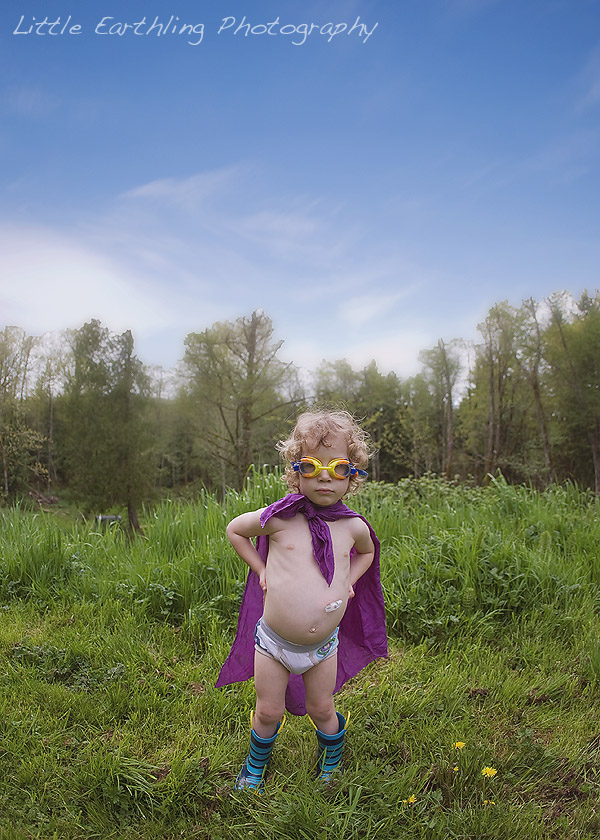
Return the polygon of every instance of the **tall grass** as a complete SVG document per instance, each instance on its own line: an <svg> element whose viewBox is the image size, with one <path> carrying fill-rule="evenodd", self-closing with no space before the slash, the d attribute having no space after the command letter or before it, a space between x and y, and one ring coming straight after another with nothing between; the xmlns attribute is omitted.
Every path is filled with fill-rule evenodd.
<svg viewBox="0 0 600 840"><path fill-rule="evenodd" d="M203 492L194 503L167 501L143 514L145 537L132 540L120 526L99 530L93 522L60 523L50 515L4 511L0 517L0 837L267 838L399 837L406 838L592 838L600 829L597 768L600 755L600 619L599 501L569 485L542 494L496 481L488 488L458 486L430 478L391 485L373 484L348 503L371 521L382 542L381 564L390 639L390 658L373 664L343 689L338 704L352 713L344 776L328 789L315 789L312 773L316 755L312 728L302 719L291 720L279 739L265 796L235 794L232 783L247 746L247 711L254 703L251 683L216 690L213 683L233 637L246 570L224 536L226 522L239 513L266 505L282 495L282 484L276 474L254 475L241 493L229 492L222 502ZM481 774L485 765L498 770L490 779Z"/></svg>
<svg viewBox="0 0 600 840"><path fill-rule="evenodd" d="M101 603L114 599L153 618L179 623L195 609L230 617L240 598L244 569L225 536L225 526L229 520L243 511L264 506L281 496L282 485L273 474L248 482L243 492L228 491L224 504L203 490L195 503L166 501L151 511L145 511L144 538L131 541L121 526L110 526L101 531L94 520L87 523L78 521L69 529L46 515L25 513L15 510L3 514L0 530L0 601L9 603L14 599L30 599L39 604L52 604L56 599L75 598L94 600Z"/></svg>

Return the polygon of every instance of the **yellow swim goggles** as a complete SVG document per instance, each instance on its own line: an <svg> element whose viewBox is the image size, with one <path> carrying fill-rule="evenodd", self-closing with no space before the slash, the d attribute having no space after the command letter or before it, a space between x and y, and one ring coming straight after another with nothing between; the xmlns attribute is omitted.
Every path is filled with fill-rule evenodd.
<svg viewBox="0 0 600 840"><path fill-rule="evenodd" d="M354 475L362 477L367 477L367 472L356 467L348 459L334 459L326 466L318 459L310 457L302 457L300 461L292 463L292 468L302 476L306 478L312 478L318 475L323 470L327 470L332 478L341 480L349 478Z"/></svg>

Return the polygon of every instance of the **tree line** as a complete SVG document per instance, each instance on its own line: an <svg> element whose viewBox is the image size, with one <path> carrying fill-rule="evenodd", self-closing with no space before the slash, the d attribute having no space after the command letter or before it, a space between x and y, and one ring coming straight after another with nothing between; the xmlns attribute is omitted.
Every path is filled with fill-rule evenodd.
<svg viewBox="0 0 600 840"><path fill-rule="evenodd" d="M135 354L131 331L116 335L95 319L78 329L37 338L9 325L0 334L0 500L9 504L29 494L41 499L60 491L90 511L126 506L131 527L138 528L138 506L169 493L192 493L200 485L216 490L242 486L249 469L276 465L275 442L289 429L300 409L315 404L346 408L362 420L377 448L370 472L375 480L390 481L429 473L482 484L500 472L508 482L530 484L540 489L567 479L600 493L600 292L575 298L564 291L539 302L529 299L517 307L505 301L492 306L479 328L480 340L470 344L456 338L421 352L421 372L408 378L382 373L374 362L357 371L346 360L324 361L305 382L293 364L282 361L271 318L259 310L234 321L222 321L185 338L183 359L175 372L145 366Z"/></svg>

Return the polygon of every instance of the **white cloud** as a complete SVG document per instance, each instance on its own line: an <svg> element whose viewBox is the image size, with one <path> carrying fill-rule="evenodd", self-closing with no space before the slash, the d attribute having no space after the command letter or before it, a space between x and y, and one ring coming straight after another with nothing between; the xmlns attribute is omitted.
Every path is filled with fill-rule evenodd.
<svg viewBox="0 0 600 840"><path fill-rule="evenodd" d="M146 252L145 243L133 237L130 243L122 231L124 242L117 247L111 237L112 226L108 225L101 236L102 223L97 221L92 238L89 230L66 232L48 227L0 224L0 307L2 326L15 324L34 336L70 328L78 328L94 317L114 332L133 331L138 356L146 363L171 367L182 357L184 338L188 333L201 330L215 321L229 317L230 298L217 286L212 289L177 265L170 255L161 253L161 243L155 243L156 254Z"/></svg>
<svg viewBox="0 0 600 840"><path fill-rule="evenodd" d="M144 286L144 280L101 252L92 250L76 239L48 228L5 225L0 227L0 272L3 278L0 295L4 323L17 323L29 332L38 333L79 326L94 316L116 331L127 329L146 333L163 328L175 320L175 312L165 305L158 306L157 302Z"/></svg>

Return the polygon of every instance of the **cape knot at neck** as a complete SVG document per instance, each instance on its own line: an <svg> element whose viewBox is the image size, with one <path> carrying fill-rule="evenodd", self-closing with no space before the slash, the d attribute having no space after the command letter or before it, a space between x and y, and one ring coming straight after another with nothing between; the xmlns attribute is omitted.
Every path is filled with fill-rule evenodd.
<svg viewBox="0 0 600 840"><path fill-rule="evenodd" d="M319 519L319 513L315 507L310 501L306 500L302 508L302 512L307 519Z"/></svg>

